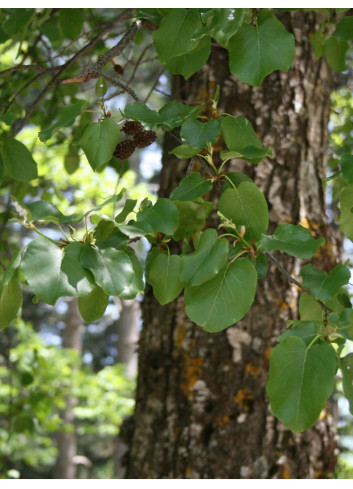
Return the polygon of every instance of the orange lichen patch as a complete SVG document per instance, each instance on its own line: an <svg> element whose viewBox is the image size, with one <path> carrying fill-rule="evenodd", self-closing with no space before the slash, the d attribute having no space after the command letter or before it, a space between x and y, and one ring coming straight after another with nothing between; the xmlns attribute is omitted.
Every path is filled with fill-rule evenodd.
<svg viewBox="0 0 353 489"><path fill-rule="evenodd" d="M288 223L292 223L292 218L290 216L286 216L285 219L286 222Z"/></svg>
<svg viewBox="0 0 353 489"><path fill-rule="evenodd" d="M291 479L290 469L289 469L288 465L283 465L283 471L282 475L283 479Z"/></svg>
<svg viewBox="0 0 353 489"><path fill-rule="evenodd" d="M233 401L242 407L245 412L249 411L251 405L254 398L250 391L248 389L244 388L245 389L240 389L238 390L236 395L233 397Z"/></svg>
<svg viewBox="0 0 353 489"><path fill-rule="evenodd" d="M272 349L273 348L269 346L265 351L265 357L269 362L271 355Z"/></svg>
<svg viewBox="0 0 353 489"><path fill-rule="evenodd" d="M318 248L314 255L314 258L319 260L333 264L335 263L334 246L332 242L326 242Z"/></svg>
<svg viewBox="0 0 353 489"><path fill-rule="evenodd" d="M181 389L186 397L191 398L195 395L192 391L192 388L195 384L197 380L201 378L204 361L202 357L191 358L185 354L185 362L186 364L183 370L183 381L181 385Z"/></svg>
<svg viewBox="0 0 353 489"><path fill-rule="evenodd" d="M230 416L227 414L226 414L222 416L218 416L214 419L213 424L215 426L222 426L229 423L230 421Z"/></svg>
<svg viewBox="0 0 353 489"><path fill-rule="evenodd" d="M248 373L252 376L256 376L260 375L261 371L261 368L257 366L256 367L252 361L246 365L246 369L245 369L247 373Z"/></svg>
<svg viewBox="0 0 353 489"><path fill-rule="evenodd" d="M183 344L186 334L186 327L185 323L179 323L177 326L175 336L175 344L177 348L181 348Z"/></svg>

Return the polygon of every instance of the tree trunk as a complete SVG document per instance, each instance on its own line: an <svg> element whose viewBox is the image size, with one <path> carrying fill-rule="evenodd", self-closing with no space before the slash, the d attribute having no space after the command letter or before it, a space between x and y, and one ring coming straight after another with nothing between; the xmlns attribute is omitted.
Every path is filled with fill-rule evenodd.
<svg viewBox="0 0 353 489"><path fill-rule="evenodd" d="M75 457L77 454L77 438L75 428L75 419L72 410L75 405L76 401L73 396L68 396L66 400L66 405L61 415L64 425L71 425L72 431L60 431L57 437L58 455L54 472L54 479L76 479L77 465L75 462ZM78 309L78 303L77 298L73 298L67 301L68 307L67 317L65 327L63 332L62 345L65 348L70 348L75 350L81 354L82 346L82 333L83 325L81 316Z"/></svg>
<svg viewBox="0 0 353 489"><path fill-rule="evenodd" d="M130 427L130 448L126 461L128 478L325 478L333 471L336 459L336 437L329 408L323 410L319 423L302 434L293 434L271 415L266 389L270 351L275 345L278 334L285 330L287 320L296 316L298 290L291 287L285 277L270 262L267 277L259 281L255 303L243 320L225 331L213 334L205 332L186 317L183 296L162 308L153 297L151 288L147 287L143 305L143 329L139 344L139 372L135 414ZM306 226L317 236L324 236L328 244L321 249L313 265L328 270L332 268L338 255L335 248L334 234L325 217L325 197L322 185L328 142L329 105L332 76L324 60L315 60L309 37L317 27L316 13L297 12L281 13L281 20L296 36L297 56L289 73L276 72L265 79L261 87L253 88L239 82L228 70L227 52L216 47L203 70L187 81L176 77L173 82L173 98L192 104L211 101L218 83L222 87L219 111L248 117L265 145L271 144L274 156L256 166L233 160L231 169L248 173L264 193L269 204L271 233L278 224L289 222ZM185 175L187 163L168 155L169 146L176 143L166 138L160 196L168 196ZM299 261L279 253L277 257L289 273L297 275Z"/></svg>

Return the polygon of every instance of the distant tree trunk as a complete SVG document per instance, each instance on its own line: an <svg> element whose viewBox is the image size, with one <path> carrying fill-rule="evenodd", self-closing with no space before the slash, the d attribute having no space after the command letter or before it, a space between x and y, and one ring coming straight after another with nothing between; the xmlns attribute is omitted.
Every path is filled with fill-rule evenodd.
<svg viewBox="0 0 353 489"><path fill-rule="evenodd" d="M136 377L137 369L137 345L139 334L139 325L141 313L140 309L140 305L136 298L132 300L121 300L121 306L120 315L117 324L117 331L118 337L117 346L118 354L117 359L118 363L124 364L126 375L130 378ZM122 466L121 460L127 449L126 445L118 434L115 439L114 448L114 477L119 478L124 478L125 474L125 467Z"/></svg>
<svg viewBox="0 0 353 489"><path fill-rule="evenodd" d="M68 432L62 431L58 433L57 441L58 451L58 455L54 472L54 479L76 479L77 466L74 459L77 453L77 438L75 428L75 419L72 410L76 402L75 397L69 396L66 401L66 406L62 413L62 419L64 424L72 425L72 431ZM82 348L82 334L83 324L81 316L78 309L78 303L77 298L72 298L67 301L68 307L65 326L62 339L62 346L65 348L70 348L75 350L81 354Z"/></svg>
<svg viewBox="0 0 353 489"><path fill-rule="evenodd" d="M223 332L209 335L186 317L183 296L162 308L153 297L151 288L147 287L143 305L143 328L139 345L139 372L135 414L127 433L130 438L130 448L127 459L127 478L325 478L334 470L336 458L336 435L329 409L324 410L320 420L313 428L301 434L293 434L271 415L265 388L268 372L268 360L278 334L286 329L286 320L297 315L297 290L290 287L285 277L270 263L267 277L259 281L255 303L245 319ZM328 270L335 265L335 257L340 257L335 247L334 233L325 217L325 196L322 184L325 171L332 76L324 60L315 60L309 38L318 26L318 14L299 11L281 14L281 19L296 36L297 54L294 65L288 73L276 72L265 79L261 87L252 88L239 82L228 70L227 52L219 48L214 49L207 65L191 79L173 78L173 98L192 104L210 101L218 83L221 87L220 111L245 116L252 122L264 145L271 144L274 155L257 166L233 161L233 169L247 172L261 188L267 198L270 214L270 233L280 223L288 222L305 225L317 236L325 236L327 243L317 256L315 266ZM187 162L178 160L168 154L172 141L166 137L160 196L168 196L185 175ZM295 275L298 271L298 261L278 253L277 257L288 272Z"/></svg>

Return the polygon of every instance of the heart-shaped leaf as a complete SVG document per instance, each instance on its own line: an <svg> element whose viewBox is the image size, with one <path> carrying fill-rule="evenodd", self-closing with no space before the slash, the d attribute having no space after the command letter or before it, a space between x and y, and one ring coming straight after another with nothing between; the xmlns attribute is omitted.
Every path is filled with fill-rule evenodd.
<svg viewBox="0 0 353 489"><path fill-rule="evenodd" d="M245 258L241 258L228 264L214 277L210 280L198 286L185 288L185 292L186 312L189 318L209 332L217 332L222 330L237 322L244 317L250 308L254 300L257 281L257 273L251 262Z"/></svg>
<svg viewBox="0 0 353 489"><path fill-rule="evenodd" d="M285 338L271 353L269 377L267 385L267 392L270 399L273 414L291 430L295 432L301 432L311 427L318 418L325 402L333 391L337 363L335 351L331 345L324 342L315 344L308 348L304 340L296 335Z"/></svg>

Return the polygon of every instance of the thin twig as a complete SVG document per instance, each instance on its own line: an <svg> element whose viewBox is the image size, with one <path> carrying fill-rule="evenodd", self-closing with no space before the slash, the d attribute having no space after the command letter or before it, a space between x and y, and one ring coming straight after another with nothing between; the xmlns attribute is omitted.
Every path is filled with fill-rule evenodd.
<svg viewBox="0 0 353 489"><path fill-rule="evenodd" d="M10 68L0 71L0 76L17 71L25 69L33 70L43 72L49 71L45 68L39 65L25 64L20 64Z"/></svg>
<svg viewBox="0 0 353 489"><path fill-rule="evenodd" d="M133 89L119 80L115 79L108 75L101 72L97 72L98 76L102 76L107 80L113 85L117 87L121 88L131 96L135 100L139 102L143 103L141 99L136 94Z"/></svg>

